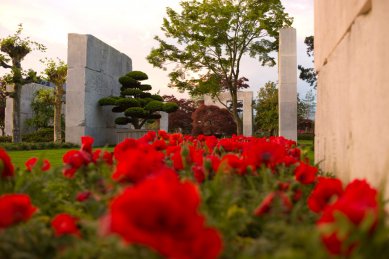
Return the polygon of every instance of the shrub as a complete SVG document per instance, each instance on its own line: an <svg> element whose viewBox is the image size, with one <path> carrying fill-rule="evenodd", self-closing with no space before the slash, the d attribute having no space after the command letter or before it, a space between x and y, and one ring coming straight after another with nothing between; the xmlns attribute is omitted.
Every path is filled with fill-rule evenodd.
<svg viewBox="0 0 389 259"><path fill-rule="evenodd" d="M314 140L314 133L299 133L298 136L298 140Z"/></svg>
<svg viewBox="0 0 389 259"><path fill-rule="evenodd" d="M5 143L12 142L12 137L10 136L0 136L0 143Z"/></svg>
<svg viewBox="0 0 389 259"><path fill-rule="evenodd" d="M31 133L22 135L22 141L25 142L52 142L54 139L54 135L53 128L43 128Z"/></svg>

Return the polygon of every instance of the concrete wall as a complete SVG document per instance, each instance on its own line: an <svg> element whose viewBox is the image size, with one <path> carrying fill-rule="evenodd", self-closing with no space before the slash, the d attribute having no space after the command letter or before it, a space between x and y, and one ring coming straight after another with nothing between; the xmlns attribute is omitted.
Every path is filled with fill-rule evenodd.
<svg viewBox="0 0 389 259"><path fill-rule="evenodd" d="M248 136L252 136L253 121L253 110L252 106L253 98L253 92L249 91L246 92L240 91L237 97L238 101L243 101L243 135ZM221 108L225 108L226 107L222 104L216 99L217 100L211 100L213 99L209 96L204 96L204 104L207 105L213 105L217 106ZM230 93L226 92L224 92L219 95L219 99L225 104L231 99Z"/></svg>
<svg viewBox="0 0 389 259"><path fill-rule="evenodd" d="M25 134L30 133L34 131L34 129L30 127L26 124L26 120L32 118L33 114L31 107L31 103L34 97L34 93L40 89L45 88L50 88L47 86L34 83L23 85L21 95L21 105L20 109L21 113L20 115L21 125L21 134ZM12 114L13 112L13 98L6 98L5 119L5 134L11 136L12 136L13 124ZM14 89L8 85L7 91L11 91Z"/></svg>
<svg viewBox="0 0 389 259"><path fill-rule="evenodd" d="M132 62L129 57L91 35L68 34L68 69L66 99L66 142L76 143L80 144L80 137L86 135L92 136L95 140L94 145L116 144L115 126L114 120L118 115L111 112L112 107L101 107L97 104L99 99L112 95L120 95L120 85L118 81L119 77L132 70Z"/></svg>
<svg viewBox="0 0 389 259"><path fill-rule="evenodd" d="M320 167L325 171L333 172L346 181L356 178L366 178L377 186L389 176L389 118L387 114L389 107L389 0L351 0L347 1L333 0L315 0L315 65L318 72L317 107L316 118L315 161L320 162ZM389 190L389 181L386 181L386 190Z"/></svg>
<svg viewBox="0 0 389 259"><path fill-rule="evenodd" d="M279 135L292 140L297 141L297 54L296 33L296 29L292 28L282 28L279 33L279 54L278 58L279 82L279 96L278 94L279 102Z"/></svg>

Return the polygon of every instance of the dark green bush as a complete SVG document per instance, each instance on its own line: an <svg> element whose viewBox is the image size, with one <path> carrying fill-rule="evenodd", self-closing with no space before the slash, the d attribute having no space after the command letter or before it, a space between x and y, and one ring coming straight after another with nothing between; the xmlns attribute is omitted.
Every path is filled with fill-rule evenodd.
<svg viewBox="0 0 389 259"><path fill-rule="evenodd" d="M127 108L134 107L139 107L140 105L138 100L131 98L121 98L116 101L116 105L120 106L121 107Z"/></svg>
<svg viewBox="0 0 389 259"><path fill-rule="evenodd" d="M157 94L153 94L152 96L151 94L151 98L154 100L161 101L161 102L164 101L162 97L161 96Z"/></svg>
<svg viewBox="0 0 389 259"><path fill-rule="evenodd" d="M109 105L115 105L117 100L120 98L118 97L111 96L109 97L103 98L98 101L98 102L100 106Z"/></svg>
<svg viewBox="0 0 389 259"><path fill-rule="evenodd" d="M157 101L155 100L150 102L143 108L146 110L151 112L155 111L159 111L163 109L164 104L160 101Z"/></svg>
<svg viewBox="0 0 389 259"><path fill-rule="evenodd" d="M119 117L115 119L115 124L121 125L125 125L129 123L130 119L129 121L129 118L125 117Z"/></svg>
<svg viewBox="0 0 389 259"><path fill-rule="evenodd" d="M301 133L299 134L298 135L298 140L312 140L313 142L314 138L314 133Z"/></svg>
<svg viewBox="0 0 389 259"><path fill-rule="evenodd" d="M138 81L133 78L130 77L126 75L127 76L123 76L119 78L120 85L121 83L122 85L122 86L126 88L128 87L132 88L133 87L137 87L141 84Z"/></svg>
<svg viewBox="0 0 389 259"><path fill-rule="evenodd" d="M152 86L151 85L145 84L143 86L143 84L139 86L139 89L143 91L148 91L152 89Z"/></svg>
<svg viewBox="0 0 389 259"><path fill-rule="evenodd" d="M143 118L143 117L147 116L147 113L143 108L139 107L133 107L126 109L125 114L127 116Z"/></svg>
<svg viewBox="0 0 389 259"><path fill-rule="evenodd" d="M163 107L163 111L167 112L168 113L174 112L175 111L179 108L177 104L176 103L172 103L173 102L169 103L164 103Z"/></svg>
<svg viewBox="0 0 389 259"><path fill-rule="evenodd" d="M12 142L12 137L10 136L0 136L0 143L3 143Z"/></svg>
<svg viewBox="0 0 389 259"><path fill-rule="evenodd" d="M42 128L44 129L40 129L32 133L22 135L22 141L25 142L52 142L54 139L54 135L53 128Z"/></svg>
<svg viewBox="0 0 389 259"><path fill-rule="evenodd" d="M121 94L125 96L125 95L136 96L134 95L139 95L143 93L143 91L139 89L126 89L122 91Z"/></svg>
<svg viewBox="0 0 389 259"><path fill-rule="evenodd" d="M69 143L60 143L48 142L32 143L22 142L20 143L2 143L1 142L0 147L8 151L13 151L34 150L51 149L72 148L78 148L79 146L75 144Z"/></svg>
<svg viewBox="0 0 389 259"><path fill-rule="evenodd" d="M147 80L148 78L147 74L141 71L132 71L128 73L127 72L126 76L134 79L140 81Z"/></svg>

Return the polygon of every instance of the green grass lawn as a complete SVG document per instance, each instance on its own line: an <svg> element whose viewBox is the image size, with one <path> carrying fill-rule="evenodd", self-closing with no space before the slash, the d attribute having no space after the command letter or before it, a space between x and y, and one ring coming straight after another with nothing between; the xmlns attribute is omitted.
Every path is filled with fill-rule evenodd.
<svg viewBox="0 0 389 259"><path fill-rule="evenodd" d="M301 149L302 153L308 157L312 165L313 163L314 165L314 145L313 140L299 140L298 143L298 147Z"/></svg>
<svg viewBox="0 0 389 259"><path fill-rule="evenodd" d="M7 151L7 152L10 156L13 164L14 164L16 168L20 168L24 169L25 167L24 163L30 158L33 157L44 158L49 160L51 165L54 166L58 166L63 164L62 159L63 155L68 151L74 149L78 149L76 148L73 148L69 149L61 149L39 150L17 151ZM112 151L113 151L114 147L109 147L105 150Z"/></svg>

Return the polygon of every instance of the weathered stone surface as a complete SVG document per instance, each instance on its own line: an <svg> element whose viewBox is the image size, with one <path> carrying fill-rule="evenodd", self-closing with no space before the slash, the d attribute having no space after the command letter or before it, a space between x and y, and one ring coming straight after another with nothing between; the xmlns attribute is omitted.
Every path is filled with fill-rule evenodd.
<svg viewBox="0 0 389 259"><path fill-rule="evenodd" d="M40 84L33 83L29 84L23 85L21 95L21 105L20 109L21 113L20 117L21 121L20 128L21 126L21 134L30 133L35 130L27 125L26 120L32 118L33 112L31 108L31 104L34 96L34 93L40 89L44 88L48 88L50 87ZM13 124L12 114L13 112L13 99L8 97L6 101L5 118L5 134L12 136ZM13 91L12 87L8 87L6 91Z"/></svg>
<svg viewBox="0 0 389 259"><path fill-rule="evenodd" d="M294 28L282 28L279 33L280 37L279 48L279 63L278 65L279 71L279 135L288 139L297 140L297 60L296 31Z"/></svg>
<svg viewBox="0 0 389 259"><path fill-rule="evenodd" d="M107 96L120 94L120 85L117 79L124 74L132 70L132 62L129 57L91 35L68 34L68 71L66 95L66 141L80 144L80 136L87 135L92 136L95 140L94 145L116 144L116 137L114 120L118 115L111 112L111 107L99 107L98 100Z"/></svg>
<svg viewBox="0 0 389 259"><path fill-rule="evenodd" d="M389 108L389 93L388 89L389 75L388 71L389 67L389 21L388 17L389 9L389 1L371 0L371 12L355 17L350 28L330 55L326 57L327 63L321 67L318 78L317 99L317 108L315 128L315 162L320 162L320 167L325 171L334 173L347 182L355 178L366 178L377 187L386 180L386 190L389 190L388 172L389 166L389 133L389 116L385 115ZM336 24L336 20L315 27L315 36L333 28L330 24ZM347 3L344 8L354 9L353 1L338 1ZM317 9L316 14L323 16L328 13L327 9ZM319 44L320 48L315 50L315 55L323 51L324 45ZM326 5L333 1L323 0L315 2Z"/></svg>
<svg viewBox="0 0 389 259"><path fill-rule="evenodd" d="M315 65L317 70L320 70L323 65L325 64L327 59L351 27L357 16L368 12L371 8L372 4L372 0L315 0Z"/></svg>
<svg viewBox="0 0 389 259"><path fill-rule="evenodd" d="M160 112L161 116L160 121L160 130L164 130L164 131L168 132L168 123L169 125L168 116L169 114L165 112Z"/></svg>
<svg viewBox="0 0 389 259"><path fill-rule="evenodd" d="M253 112L252 104L253 102L253 92L249 91L244 91L246 92L239 91L237 97L238 101L243 101L243 135L248 136L252 136L253 122L252 124ZM226 107L222 104L216 99L217 100L211 100L213 99L209 96L204 96L204 104L207 105L213 105L217 106L221 108L225 108ZM232 99L228 92L224 92L219 95L219 99L225 104Z"/></svg>

